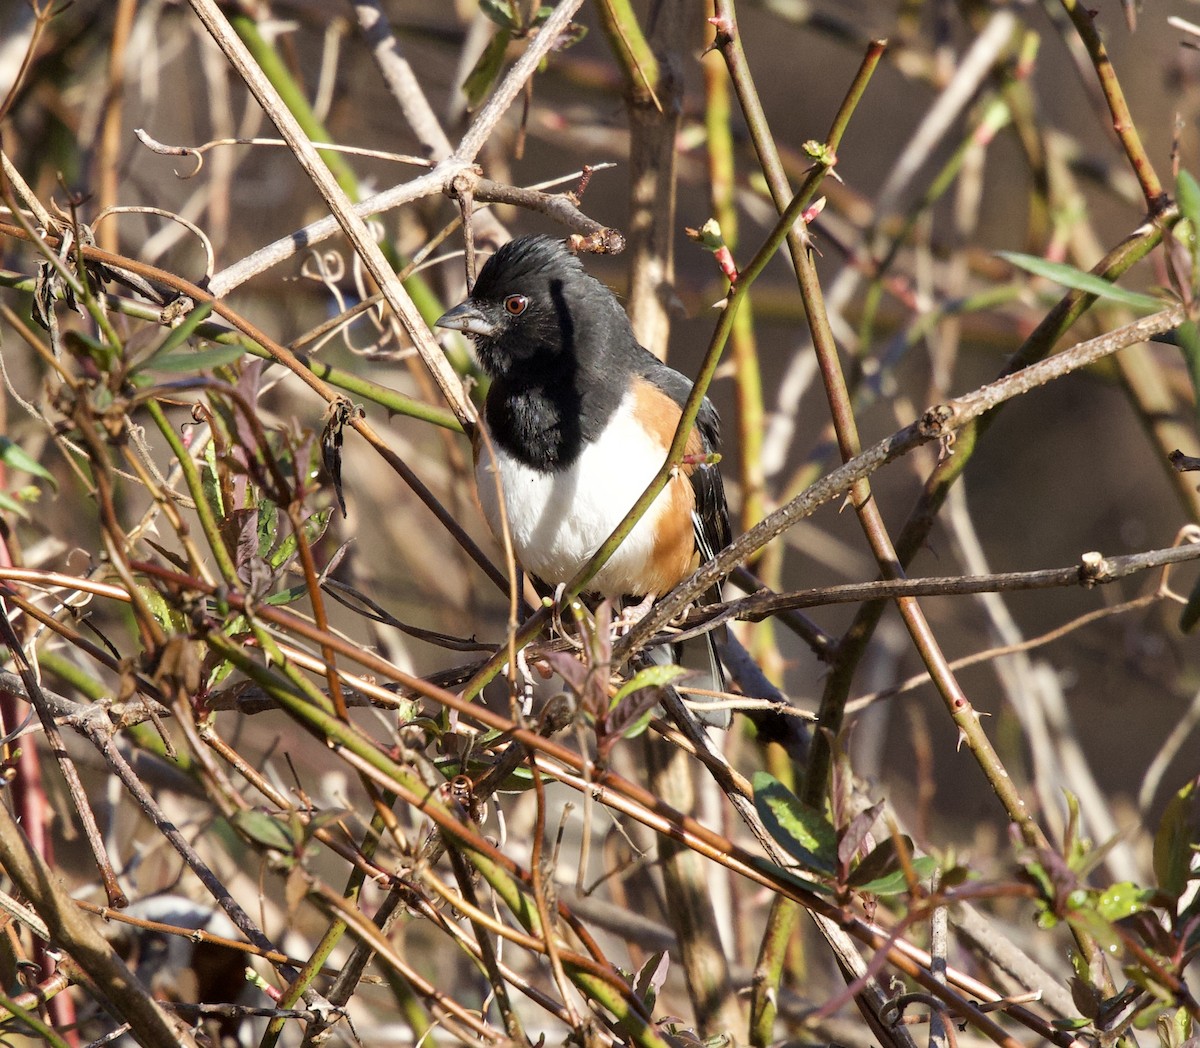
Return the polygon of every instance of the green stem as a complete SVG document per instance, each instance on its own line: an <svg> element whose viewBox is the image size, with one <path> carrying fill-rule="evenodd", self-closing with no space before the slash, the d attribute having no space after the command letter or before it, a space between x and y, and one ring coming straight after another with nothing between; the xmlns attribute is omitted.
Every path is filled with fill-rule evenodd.
<svg viewBox="0 0 1200 1048"><path fill-rule="evenodd" d="M236 567L230 555L195 463L158 401L153 399L146 399L143 404L159 430L167 441L178 462L210 550L226 585L241 586Z"/></svg>
<svg viewBox="0 0 1200 1048"><path fill-rule="evenodd" d="M229 22L310 141L332 143L334 139L315 114L302 89L273 45L264 38L255 19L230 11ZM317 151L340 187L352 202L358 202L362 195L356 173L342 154L326 150ZM444 309L427 283L420 276L411 276L404 280L404 286L417 309L428 324L432 324ZM400 261L390 240L385 239L381 245L392 267L400 269Z"/></svg>
<svg viewBox="0 0 1200 1048"><path fill-rule="evenodd" d="M782 981L789 943L797 927L801 908L796 902L777 894L772 900L754 971L751 990L750 1042L756 1048L765 1048L774 1041L774 1026L778 1011L779 988Z"/></svg>
<svg viewBox="0 0 1200 1048"><path fill-rule="evenodd" d="M611 50L618 61L632 99L638 103L656 104L655 92L660 80L659 62L642 30L629 0L602 0L596 5L603 31L608 36Z"/></svg>
<svg viewBox="0 0 1200 1048"><path fill-rule="evenodd" d="M332 137L313 111L302 89L275 48L263 36L256 21L250 16L230 11L229 16L230 23L250 52L253 58L310 140L314 142L333 142ZM331 151L320 151L320 155L343 191L356 203L359 198L358 180L354 172L341 154Z"/></svg>
<svg viewBox="0 0 1200 1048"><path fill-rule="evenodd" d="M1140 185L1150 215L1157 215L1169 206L1170 199L1163 189L1150 159L1142 143L1115 71L1095 25L1095 12L1081 5L1078 0L1062 0L1062 5L1086 49L1095 69L1113 120L1113 128L1119 138Z"/></svg>
<svg viewBox="0 0 1200 1048"><path fill-rule="evenodd" d="M737 419L742 495L741 517L743 530L747 530L763 516L765 487L761 458L764 424L762 382L754 330L752 303L747 299L735 320L730 339L732 356L736 374ZM732 254L736 252L738 241L738 216L735 202L736 176L728 82L716 63L708 62L703 65L706 90L706 126L712 209L724 243Z"/></svg>
<svg viewBox="0 0 1200 1048"><path fill-rule="evenodd" d="M47 1024L43 1021L35 1010L26 1008L17 1003L12 997L0 993L0 1009L9 1012L11 1016L17 1019L35 1034L43 1039L44 1043L52 1048L71 1048L70 1044L62 1038Z"/></svg>
<svg viewBox="0 0 1200 1048"><path fill-rule="evenodd" d="M349 371L335 367L302 352L295 352L295 358L321 380L351 395L382 406L391 414L414 418L454 432L462 433L462 426L451 411L420 401ZM195 336L220 345L240 346L248 354L267 361L274 361L272 354L255 342L221 324L206 322L196 328ZM105 308L133 318L161 324L162 308L107 293L102 298ZM0 287L8 287L23 292L34 293L37 279L11 271L0 270Z"/></svg>

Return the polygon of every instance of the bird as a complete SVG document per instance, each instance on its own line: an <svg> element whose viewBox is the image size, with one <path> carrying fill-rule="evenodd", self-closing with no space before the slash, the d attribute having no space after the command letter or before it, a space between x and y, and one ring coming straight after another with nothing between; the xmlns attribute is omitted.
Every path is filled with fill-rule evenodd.
<svg viewBox="0 0 1200 1048"><path fill-rule="evenodd" d="M613 292L590 274L561 238L527 234L506 242L486 260L468 297L436 320L437 327L461 332L473 340L479 364L490 380L481 419L487 433L474 436L475 478L481 510L493 534L502 539L501 500L516 559L522 568L552 588L569 581L612 533L663 466L693 383L639 344L623 307ZM685 458L647 512L587 586L590 592L615 601L640 599L645 608L731 543L730 521L722 478L715 461L720 445L719 413L705 396L685 448ZM710 657L717 689L724 689L714 641L709 633Z"/></svg>

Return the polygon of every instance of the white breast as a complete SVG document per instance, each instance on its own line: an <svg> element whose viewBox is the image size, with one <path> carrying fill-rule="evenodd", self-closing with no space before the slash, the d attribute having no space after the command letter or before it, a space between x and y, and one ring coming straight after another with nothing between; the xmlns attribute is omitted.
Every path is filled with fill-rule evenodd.
<svg viewBox="0 0 1200 1048"><path fill-rule="evenodd" d="M665 453L632 418L632 397L626 397L599 439L586 447L569 469L555 473L543 473L512 458L494 444L481 446L475 472L481 508L494 534L501 535L497 479L503 492L505 510L517 560L525 569L553 586L570 580L614 530L646 488L664 462ZM653 549L653 521L667 503L663 492L588 587L608 597L627 595L642 596L636 580Z"/></svg>

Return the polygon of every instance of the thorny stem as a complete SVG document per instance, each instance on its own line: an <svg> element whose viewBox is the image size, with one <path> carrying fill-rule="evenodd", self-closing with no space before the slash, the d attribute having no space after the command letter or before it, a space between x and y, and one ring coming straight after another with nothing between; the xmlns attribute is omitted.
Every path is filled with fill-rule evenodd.
<svg viewBox="0 0 1200 1048"><path fill-rule="evenodd" d="M659 601L644 618L614 645L614 657L624 657L661 629L712 585L728 575L745 559L830 500L845 494L856 479L866 476L918 446L953 437L954 454L946 457L949 461L961 454L964 433L972 432L975 422L1011 399L1131 345L1141 343L1178 326L1186 316L1182 306L1175 306L1074 346L1045 361L1027 367L954 400L929 408L914 422L865 450L859 456L818 480L790 502L768 516Z"/></svg>
<svg viewBox="0 0 1200 1048"><path fill-rule="evenodd" d="M905 597L897 602L900 613L947 706L1012 820L1018 823L1031 843L1042 841L1040 831L981 727L978 717L955 679L917 602ZM823 303L823 297L810 252L791 244L793 258L843 460L849 461L861 453L851 398L842 373L837 348ZM810 805L821 807L827 788L831 755L830 742L840 731L848 688L826 689L801 797ZM854 482L850 493L870 545L885 576L900 577L904 573L875 501L863 478ZM727 8L718 0L717 9L729 22L723 26L728 35L722 50L734 55L727 60L745 110L762 114L744 57L739 61L731 5ZM769 157L774 152L766 123L750 121L760 158ZM777 157L773 163L763 165L769 179L771 170L779 167ZM782 186L772 186L773 195L780 200Z"/></svg>
<svg viewBox="0 0 1200 1048"><path fill-rule="evenodd" d="M737 398L738 445L740 460L742 496L741 512L742 530L746 530L760 519L764 512L764 479L762 469L763 400L751 301L747 298L735 320L730 339L732 360L736 369L735 394ZM705 122L708 147L708 165L713 213L720 227L722 239L731 253L736 251L738 240L738 214L735 204L736 174L733 135L731 130L728 82L718 65L706 61L703 65L706 90Z"/></svg>
<svg viewBox="0 0 1200 1048"><path fill-rule="evenodd" d="M689 615L686 621L695 628L670 635L677 640L683 640L714 623L731 619L757 621L784 610L903 597L961 595L1075 586L1092 587L1113 582L1139 572L1200 559L1200 545L1188 544L1114 557L1085 554L1080 563L1071 567L967 576L920 577L841 585L789 592L762 591Z"/></svg>
<svg viewBox="0 0 1200 1048"><path fill-rule="evenodd" d="M784 202L779 220L751 262L740 270L736 284L732 286L680 419L667 459L657 475L614 532L601 546L593 557L566 586L563 600L569 600L579 595L588 582L610 557L662 490L673 471L682 460L686 443L731 331L738 310L750 287L761 273L785 239L790 243L799 236L793 229L827 169L818 165L797 194ZM882 53L882 45L873 45L842 108L855 106ZM834 126L844 129L846 121L840 115ZM835 149L838 139L832 138L832 144Z"/></svg>
<svg viewBox="0 0 1200 1048"><path fill-rule="evenodd" d="M1009 813L1031 844L1041 841L1041 834L978 727L978 722L951 674L917 608L906 600L899 607L919 649L930 664L941 693ZM820 727L826 730L817 732L805 787L805 799L816 804L824 794L830 757L829 740L840 726L850 682L882 606L873 605L868 619L861 614L842 644L823 697ZM814 280L805 281L803 256L793 248L793 256L801 281L806 306L843 456L854 455L857 443L835 349L825 337L827 326L820 311L814 316L812 306L819 289ZM726 34L722 48L737 83L743 78L750 104L742 103L760 153L760 158L769 157L770 143L762 113L749 85L749 73L738 45L731 7L718 1L719 33ZM860 488L855 497L856 508L861 506L864 525L884 572L901 571L900 565L909 559L890 547L872 502L865 500L866 492ZM770 182L772 170L778 168L764 160L763 166Z"/></svg>
<svg viewBox="0 0 1200 1048"><path fill-rule="evenodd" d="M821 898L803 893L797 896L794 887L774 881L758 870L751 856L733 843L678 812L673 812L641 788L607 772L602 779L583 778L580 756L513 724L507 719L449 693L428 689L432 697L493 730L508 732L516 740L553 758L541 768L577 789L600 791L604 802L639 819L658 832L675 833L682 842L756 882L783 892L834 919L844 919ZM407 773L368 748L362 749L355 733L331 714L302 699L294 708L303 721L315 715L321 722L316 735L338 745L344 757L357 749L368 761L401 776L401 781L410 781ZM214 633L210 642L289 707L291 702L271 684L273 672L255 664L241 647ZM371 673L397 679L396 669L366 650L357 649L335 637L346 655L363 663ZM316 640L310 625L282 609L264 607L259 610L281 628L302 630ZM911 950L904 942L896 942L892 958L901 968L920 978L919 961L905 960ZM427 793L411 794L404 792L406 803L420 803L427 814L437 817L436 805ZM849 928L857 936L868 935L878 945L886 939L860 922L851 921ZM453 817L444 825L469 849L481 847L480 842L460 837L459 823ZM198 580L180 579L184 590L204 592L206 587ZM955 1005L956 1010L964 1005L954 991L941 990ZM380 785L391 788L396 779L380 779ZM959 973L950 972L955 987L961 985ZM1047 1036L1058 1037L1043 1027L1034 1027ZM139 571L149 571L149 565L136 565ZM365 769L367 765L354 760L353 766ZM1022 1022L1035 1021L1031 1016L1020 1018ZM633 807L620 800L628 796ZM507 862L502 856L494 855L496 861ZM166 574L153 572L166 581ZM357 916L350 910L346 917ZM564 770L574 768L577 774Z"/></svg>
<svg viewBox="0 0 1200 1048"><path fill-rule="evenodd" d="M166 271L94 248L82 248L84 258L95 260L119 269L127 269L188 296L196 303L211 302L214 312L267 352L273 360L285 366L329 404L337 403L342 397L319 376L320 368L310 368L298 357L205 290ZM488 577L505 593L508 589L508 582L465 531L452 513L443 507L407 464L402 460L358 413L352 413L348 422L405 481ZM26 234L18 228L0 222L0 234L26 239Z"/></svg>
<svg viewBox="0 0 1200 1048"><path fill-rule="evenodd" d="M946 494L970 461L976 442L995 418L995 410L1009 399L1008 395L992 399L957 432L953 454L942 456L928 479L895 544L901 564L907 564L924 545ZM1053 308L1013 355L997 381L981 389L996 392L1018 374L1028 376L1012 392L1014 396L1033 388L1025 382L1050 373L1039 362L1096 298L1079 291L1071 291ZM839 645L835 668L827 682L826 693L848 695L852 677L886 605L876 600L863 605ZM1142 227L1095 266L1091 272L1113 282L1157 245L1161 238L1161 228L1156 224ZM1110 333L1112 351L1135 344L1178 325L1183 315L1177 310L1169 310ZM1070 364L1077 350L1089 355L1083 347L1099 345L1108 335L1082 344L1045 362L1051 366ZM1144 323L1151 329L1137 335ZM1158 328L1159 321L1168 326Z"/></svg>
<svg viewBox="0 0 1200 1048"><path fill-rule="evenodd" d="M1061 0L1063 6L1086 49L1095 69L1113 120L1113 128L1119 138L1141 187L1149 215L1153 217L1165 210L1170 201L1159 180L1152 163L1143 145L1115 71L1095 24L1095 12L1084 7L1079 0Z"/></svg>
<svg viewBox="0 0 1200 1048"><path fill-rule="evenodd" d="M816 164L799 193L787 204L790 189L743 50L732 0L714 0L716 33L714 45L723 56L775 206L787 217L798 202L806 203L827 169ZM802 221L795 226L782 220L776 230L784 233L801 289L801 295L829 400L843 460L855 458L860 449L851 401L841 371L838 352L823 304L807 231ZM884 50L882 42L872 43L831 130L826 146L830 163L844 131ZM864 475L852 481L853 501L866 529L886 574L890 547ZM761 1035L772 1008L771 1001L778 988L765 982L756 985L752 1011L752 1030ZM880 994L872 979L870 991L859 1002L870 1022L874 1021ZM782 972L782 958L774 959L760 956L760 970ZM764 943L763 950L786 948L781 935ZM812 786L812 749L806 786ZM742 293L740 278L733 290ZM824 796L824 783L822 779L820 801ZM807 798L810 804L820 807L820 803Z"/></svg>

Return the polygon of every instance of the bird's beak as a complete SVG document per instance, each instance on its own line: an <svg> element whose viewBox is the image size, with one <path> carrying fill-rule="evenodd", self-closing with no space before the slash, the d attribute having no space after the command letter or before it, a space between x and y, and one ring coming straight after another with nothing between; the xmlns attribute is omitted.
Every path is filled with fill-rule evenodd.
<svg viewBox="0 0 1200 1048"><path fill-rule="evenodd" d="M445 313L435 322L435 326L458 331L471 335L487 338L495 335L497 330L496 325L472 300L468 299Z"/></svg>

